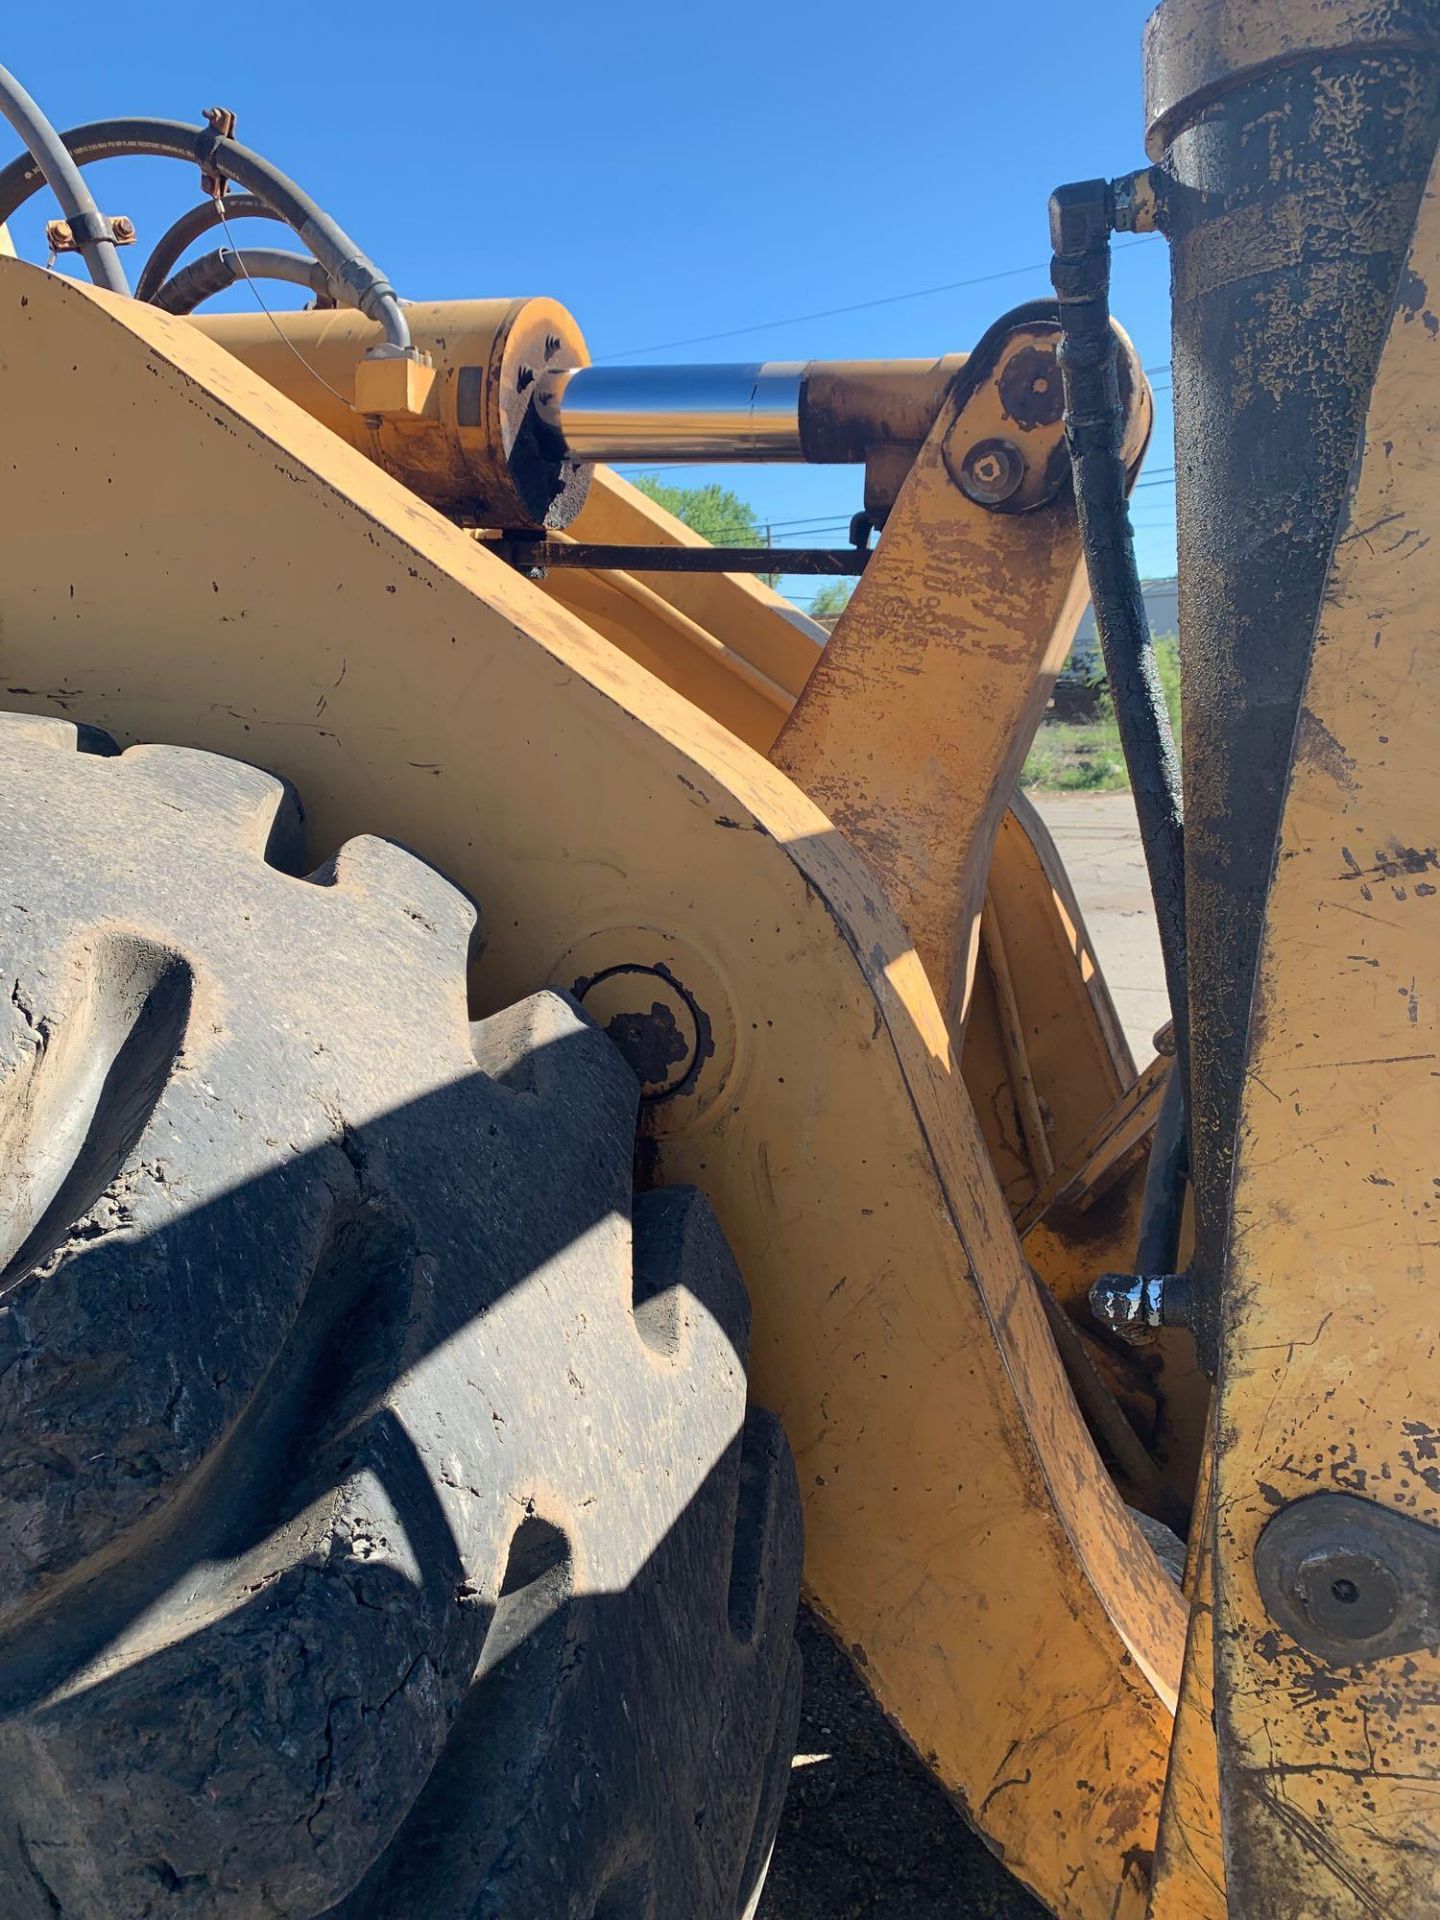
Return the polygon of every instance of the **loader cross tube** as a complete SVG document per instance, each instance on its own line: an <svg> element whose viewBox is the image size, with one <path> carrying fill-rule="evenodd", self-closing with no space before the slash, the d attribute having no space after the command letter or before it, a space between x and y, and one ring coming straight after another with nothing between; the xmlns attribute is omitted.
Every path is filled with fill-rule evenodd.
<svg viewBox="0 0 1440 1920"><path fill-rule="evenodd" d="M795 547L732 547L700 548L610 545L573 542L529 540L514 537L482 543L521 571L559 567L651 573L689 572L857 576L863 574L870 555L863 549L834 549Z"/></svg>

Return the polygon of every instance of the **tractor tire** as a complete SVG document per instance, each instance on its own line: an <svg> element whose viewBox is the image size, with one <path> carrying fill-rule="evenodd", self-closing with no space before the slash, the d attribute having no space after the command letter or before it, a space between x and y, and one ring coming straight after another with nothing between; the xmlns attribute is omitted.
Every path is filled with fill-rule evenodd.
<svg viewBox="0 0 1440 1920"><path fill-rule="evenodd" d="M733 1920L753 1908L780 1813L798 1714L799 1507L793 1464L775 1420L746 1405L747 1302L707 1203L688 1188L632 1194L637 1082L615 1048L565 996L547 991L472 1025L465 992L475 911L454 887L401 847L363 836L302 878L295 796L273 775L199 751L114 744L61 721L0 715L0 1557L0 1912L9 1920L309 1920Z"/></svg>

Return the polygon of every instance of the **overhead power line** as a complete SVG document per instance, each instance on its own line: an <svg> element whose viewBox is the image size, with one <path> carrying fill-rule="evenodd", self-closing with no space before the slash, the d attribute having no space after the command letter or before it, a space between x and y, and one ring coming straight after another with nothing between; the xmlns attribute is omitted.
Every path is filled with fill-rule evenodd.
<svg viewBox="0 0 1440 1920"><path fill-rule="evenodd" d="M815 536L847 534L851 521L844 517L827 519L799 519L760 521L729 521L717 523L707 531L710 536L736 535L738 544L753 544L766 532L784 531L792 544L808 544ZM1147 477L1138 482L1136 489L1175 486L1172 468ZM1146 531L1174 522L1172 515L1170 522L1141 523ZM779 557L787 548L783 542L774 542L773 549ZM1153 510L1163 510L1159 502L1144 502L1140 506Z"/></svg>
<svg viewBox="0 0 1440 1920"><path fill-rule="evenodd" d="M823 518L825 524L835 524L834 515L827 517L817 510L809 515L793 517L788 519L773 519L754 514L749 521L724 523L749 533L768 527L772 529L790 529L814 527L820 524ZM837 524L848 525L848 520Z"/></svg>
<svg viewBox="0 0 1440 1920"><path fill-rule="evenodd" d="M899 304L1030 274L1049 273L1051 262L1047 259L928 287L790 316L762 321L670 341L629 348L596 357L596 363L661 352L743 336L747 334ZM1144 243L1139 238L1117 243L1114 251L1123 251Z"/></svg>

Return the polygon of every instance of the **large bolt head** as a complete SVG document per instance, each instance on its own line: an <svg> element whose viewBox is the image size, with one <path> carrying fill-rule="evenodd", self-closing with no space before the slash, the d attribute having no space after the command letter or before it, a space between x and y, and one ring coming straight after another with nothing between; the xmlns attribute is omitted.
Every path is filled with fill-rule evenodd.
<svg viewBox="0 0 1440 1920"><path fill-rule="evenodd" d="M1335 1666L1357 1665L1440 1645L1440 1529L1407 1513L1350 1492L1311 1493L1278 1508L1261 1530L1254 1549L1254 1570L1260 1594L1271 1619L1308 1654Z"/></svg>
<svg viewBox="0 0 1440 1920"><path fill-rule="evenodd" d="M1393 1571L1378 1554L1354 1548L1320 1545L1306 1555L1295 1571L1295 1598L1315 1627L1338 1638L1361 1641L1385 1631L1396 1618L1401 1602L1401 1589Z"/></svg>
<svg viewBox="0 0 1440 1920"><path fill-rule="evenodd" d="M1025 475L1025 459L1015 444L1003 439L988 439L971 446L962 456L956 478L961 491L970 499L981 505L998 505L1011 497L1021 486Z"/></svg>

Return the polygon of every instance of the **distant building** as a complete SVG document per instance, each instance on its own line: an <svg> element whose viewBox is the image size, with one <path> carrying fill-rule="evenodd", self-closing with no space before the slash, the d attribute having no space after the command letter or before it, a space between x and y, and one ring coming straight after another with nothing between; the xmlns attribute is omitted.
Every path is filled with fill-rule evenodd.
<svg viewBox="0 0 1440 1920"><path fill-rule="evenodd" d="M1088 605L1079 625L1074 643L1061 676L1062 681L1092 683L1103 678L1103 665L1100 659L1093 609ZM1178 633L1178 581L1173 578L1142 581L1142 590L1152 635L1158 637Z"/></svg>
<svg viewBox="0 0 1440 1920"><path fill-rule="evenodd" d="M1056 684L1050 705L1050 717L1062 721L1087 721L1096 715L1105 677L1092 606L1087 606L1080 622L1072 648ZM1156 639L1178 633L1178 596L1175 578L1142 581L1142 587L1151 633Z"/></svg>

